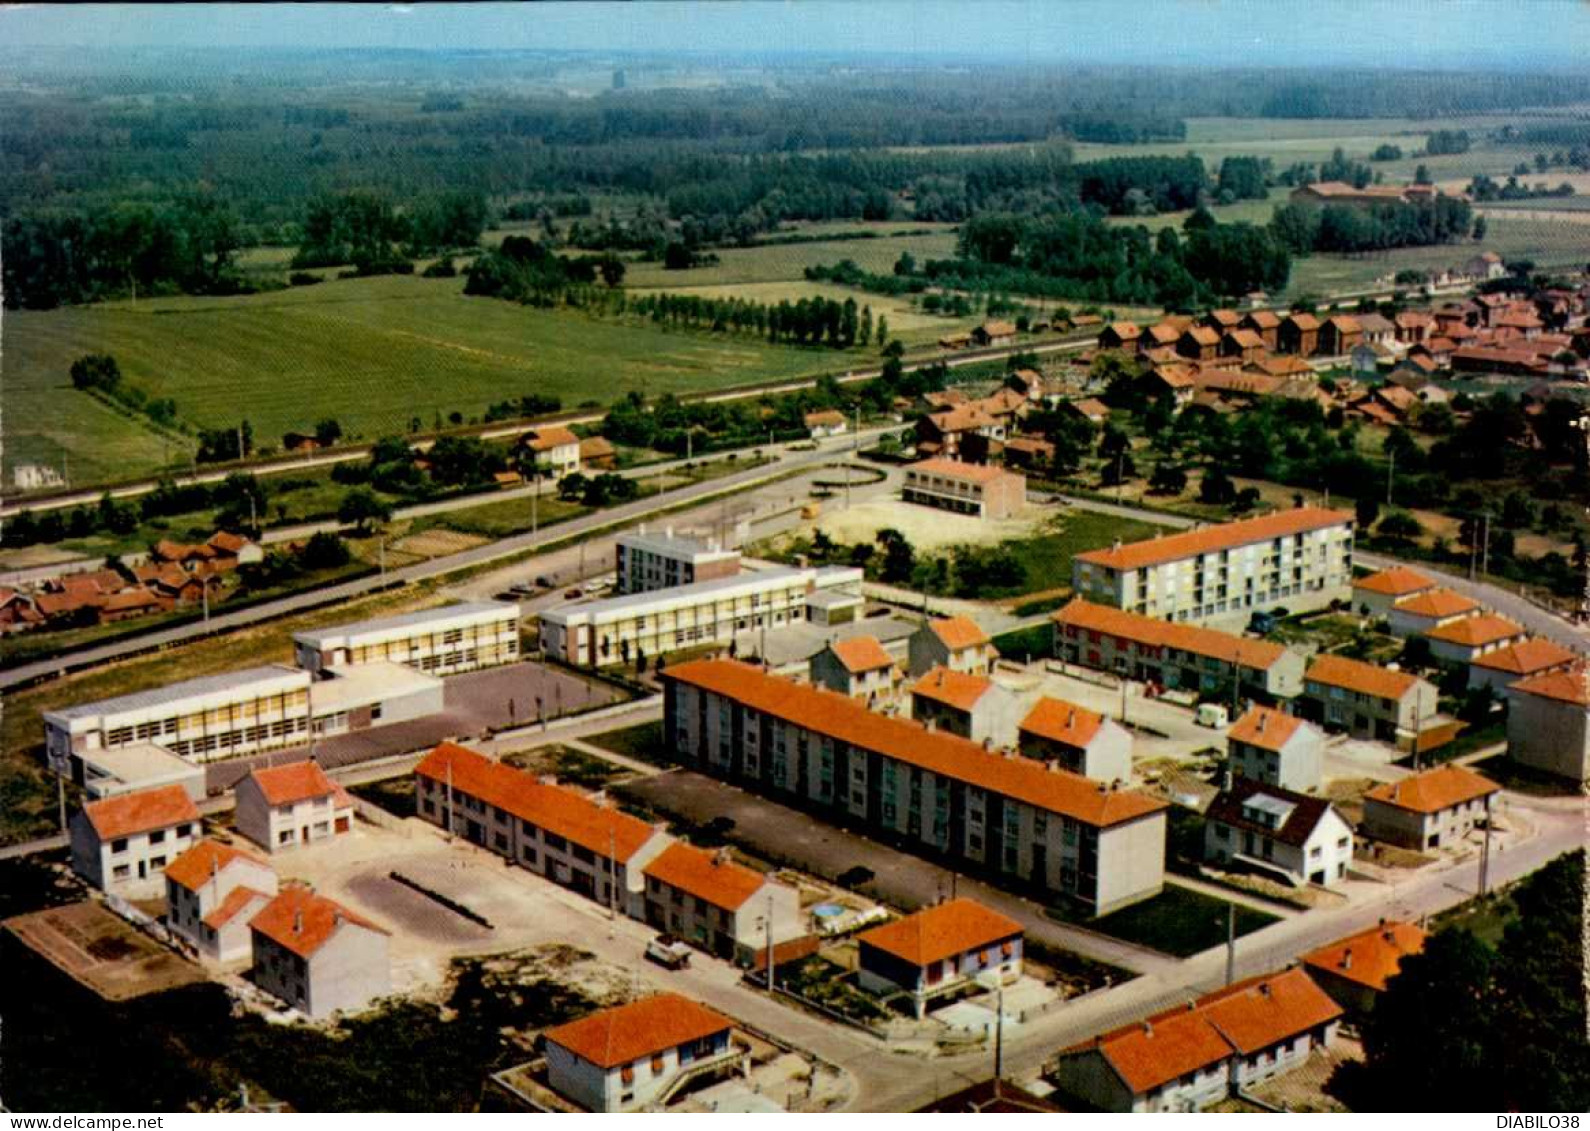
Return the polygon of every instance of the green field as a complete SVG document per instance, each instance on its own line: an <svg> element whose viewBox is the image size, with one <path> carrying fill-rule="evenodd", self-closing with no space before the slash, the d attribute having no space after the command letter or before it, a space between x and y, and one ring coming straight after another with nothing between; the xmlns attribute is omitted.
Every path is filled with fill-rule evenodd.
<svg viewBox="0 0 1590 1131"><path fill-rule="evenodd" d="M165 441L69 387L71 361L88 352L111 352L128 380L153 395L173 397L183 420L202 427L229 426L246 416L260 444L277 444L283 431L307 429L324 416L336 417L347 433L367 436L406 431L412 416L431 428L437 414L477 418L491 402L535 392L561 397L569 408L588 399L607 402L636 389L652 397L846 368L876 355L770 345L754 337L716 337L463 296L461 281L383 276L235 298L174 298L36 312L8 312L5 391L6 467L28 460L69 461L73 481L131 476L162 465Z"/></svg>
<svg viewBox="0 0 1590 1131"><path fill-rule="evenodd" d="M931 226L920 235L765 245L746 248L726 248L717 251L720 263L684 271L671 271L656 263L631 263L625 278L626 287L676 290L683 287L802 280L807 266L834 264L848 257L865 270L888 275L902 252L908 251L921 263L930 258L953 257L956 236L938 226ZM901 230L909 225L893 224L887 230Z"/></svg>
<svg viewBox="0 0 1590 1131"><path fill-rule="evenodd" d="M1230 901L1168 882L1160 895L1124 908L1101 918L1090 918L1066 908L1050 908L1047 913L1054 918L1083 925L1089 929L1132 943L1178 957L1189 957L1226 941ZM1235 933L1241 937L1277 922L1279 917L1236 903Z"/></svg>

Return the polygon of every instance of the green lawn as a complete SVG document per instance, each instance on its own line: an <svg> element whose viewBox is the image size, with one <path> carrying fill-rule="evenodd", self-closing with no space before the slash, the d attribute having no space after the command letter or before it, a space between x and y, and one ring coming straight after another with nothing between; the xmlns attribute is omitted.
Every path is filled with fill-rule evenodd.
<svg viewBox="0 0 1590 1131"><path fill-rule="evenodd" d="M1020 593L1038 593L1071 586L1072 558L1078 553L1110 546L1115 539L1128 542L1150 538L1166 528L1142 521L1125 519L1088 510L1072 509L1057 517L1049 530L1032 537L1009 541L1002 545L1019 561L1026 577ZM989 592L984 596L1009 596L1015 594Z"/></svg>
<svg viewBox="0 0 1590 1131"><path fill-rule="evenodd" d="M846 368L876 355L770 345L760 339L660 330L646 324L536 309L498 300L465 297L460 280L388 277L334 281L313 287L231 298L180 297L8 314L4 408L7 425L6 469L19 460L40 459L69 468L74 483L151 471L165 459L165 440L70 388L67 375L72 361L88 352L108 352L117 358L127 380L153 395L174 397L180 419L197 426L229 426L247 416L260 444L279 444L283 431L308 429L321 417L336 417L348 433L367 436L406 431L412 416L428 427L455 411L472 420L493 402L535 392L559 397L570 407L588 400L610 401L637 389L647 394L680 393Z"/></svg>
<svg viewBox="0 0 1590 1131"><path fill-rule="evenodd" d="M1229 902L1168 882L1159 896L1096 919L1091 919L1068 908L1055 907L1048 910L1051 917L1178 957L1187 957L1226 942ZM1278 921L1278 917L1236 903L1236 934L1241 937Z"/></svg>
<svg viewBox="0 0 1590 1131"><path fill-rule="evenodd" d="M1025 661L1027 657L1039 658L1052 655L1054 646L1053 640L1054 632L1052 625L1045 623L1000 634L993 638L992 642L1001 655L1008 658Z"/></svg>
<svg viewBox="0 0 1590 1131"><path fill-rule="evenodd" d="M585 741L596 746L633 759L661 766L671 766L678 764L669 745L665 740L662 720L656 720L587 737Z"/></svg>

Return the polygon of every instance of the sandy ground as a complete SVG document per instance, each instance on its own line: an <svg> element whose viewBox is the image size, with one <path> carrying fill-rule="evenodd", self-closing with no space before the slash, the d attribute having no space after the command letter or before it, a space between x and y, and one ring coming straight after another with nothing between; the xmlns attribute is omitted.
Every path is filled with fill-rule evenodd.
<svg viewBox="0 0 1590 1131"><path fill-rule="evenodd" d="M109 1001L119 1001L204 980L204 970L162 946L95 901L86 901L16 917L5 923L15 936L71 977Z"/></svg>
<svg viewBox="0 0 1590 1131"><path fill-rule="evenodd" d="M1052 512L1030 505L1009 520L989 521L903 502L896 498L880 498L854 503L847 511L840 496L827 505L815 525L833 539L847 543L873 542L879 530L890 528L898 530L918 551L939 549L962 544L990 545L1028 537L1041 532Z"/></svg>

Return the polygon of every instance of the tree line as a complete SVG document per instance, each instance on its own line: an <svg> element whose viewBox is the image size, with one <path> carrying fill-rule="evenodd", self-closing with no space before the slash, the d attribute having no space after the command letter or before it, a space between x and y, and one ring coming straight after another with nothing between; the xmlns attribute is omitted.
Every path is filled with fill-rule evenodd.
<svg viewBox="0 0 1590 1131"><path fill-rule="evenodd" d="M1272 236L1292 254L1305 255L1315 252L1349 253L1451 243L1469 238L1476 225L1470 203L1455 196L1439 195L1431 199L1404 203L1390 202L1371 205L1316 205L1296 201L1278 207L1269 222Z"/></svg>

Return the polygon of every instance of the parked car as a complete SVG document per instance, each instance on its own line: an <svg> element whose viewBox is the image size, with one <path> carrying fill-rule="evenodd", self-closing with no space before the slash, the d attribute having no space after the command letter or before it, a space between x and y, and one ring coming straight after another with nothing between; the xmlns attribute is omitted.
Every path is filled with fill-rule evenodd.
<svg viewBox="0 0 1590 1131"><path fill-rule="evenodd" d="M548 576L543 575L535 578L534 585L542 589L549 589L553 587L554 581Z"/></svg>
<svg viewBox="0 0 1590 1131"><path fill-rule="evenodd" d="M671 935L664 934L656 937L648 942L645 951L645 958L671 970L678 970L689 966L692 952L689 945Z"/></svg>
<svg viewBox="0 0 1590 1131"><path fill-rule="evenodd" d="M594 579L584 583L582 590L585 594L592 595L602 592L608 587L608 582L601 579Z"/></svg>
<svg viewBox="0 0 1590 1131"><path fill-rule="evenodd" d="M565 591L564 596L568 599L577 599L584 595L581 588L576 587Z"/></svg>
<svg viewBox="0 0 1590 1131"><path fill-rule="evenodd" d="M1229 711L1224 705L1208 703L1204 703L1198 707L1195 716L1196 725L1217 729L1223 729L1230 725Z"/></svg>
<svg viewBox="0 0 1590 1131"><path fill-rule="evenodd" d="M511 586L508 591L513 596L527 597L532 596L537 592L537 586L529 582L520 582Z"/></svg>

